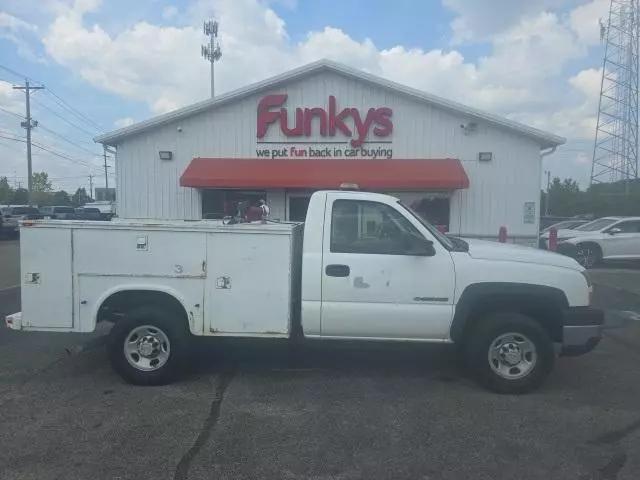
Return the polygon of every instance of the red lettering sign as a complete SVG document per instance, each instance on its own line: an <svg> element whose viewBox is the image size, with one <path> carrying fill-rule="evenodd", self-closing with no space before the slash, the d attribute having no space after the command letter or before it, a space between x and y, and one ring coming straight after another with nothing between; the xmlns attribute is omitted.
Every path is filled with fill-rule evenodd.
<svg viewBox="0 0 640 480"><path fill-rule="evenodd" d="M287 94L275 94L266 96L259 101L257 113L257 137L262 138L266 135L270 125L279 122L280 128L284 135L288 137L311 136L314 122L319 125L319 132L322 137L329 136L333 137L339 132L344 136L353 137L350 142L353 147L358 147L363 144L372 126L374 135L378 137L386 137L393 132L392 109L386 107L370 108L363 119L358 108L344 108L338 112L337 102L335 96L329 96L328 107L328 113L323 107L305 108L296 108L294 124L290 127L287 108L283 106L287 99ZM353 121L354 133L345 121L349 119Z"/></svg>

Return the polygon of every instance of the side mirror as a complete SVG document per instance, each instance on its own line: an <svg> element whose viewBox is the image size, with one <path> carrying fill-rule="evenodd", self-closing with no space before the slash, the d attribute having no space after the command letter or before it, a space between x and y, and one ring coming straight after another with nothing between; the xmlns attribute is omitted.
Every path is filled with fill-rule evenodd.
<svg viewBox="0 0 640 480"><path fill-rule="evenodd" d="M432 241L421 237L410 236L407 240L407 253L414 256L434 256L436 252Z"/></svg>
<svg viewBox="0 0 640 480"><path fill-rule="evenodd" d="M622 229L618 228L612 228L607 232L611 235L613 235L618 234L622 232Z"/></svg>

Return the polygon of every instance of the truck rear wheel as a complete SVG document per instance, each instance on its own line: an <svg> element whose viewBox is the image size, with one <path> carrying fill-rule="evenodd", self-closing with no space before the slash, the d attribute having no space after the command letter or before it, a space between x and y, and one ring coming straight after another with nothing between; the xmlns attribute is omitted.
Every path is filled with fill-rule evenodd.
<svg viewBox="0 0 640 480"><path fill-rule="evenodd" d="M479 382L487 388L498 393L520 394L531 391L538 387L549 374L553 366L555 356L551 339L545 329L537 322L531 318L518 313L495 313L484 318L470 331L465 343L465 353L467 364Z"/></svg>
<svg viewBox="0 0 640 480"><path fill-rule="evenodd" d="M127 313L125 317L115 324L110 334L109 349L109 357L114 370L122 376L127 382L138 385L161 385L173 381L182 370L188 353L189 334L183 319L169 311L153 306L135 308Z"/></svg>

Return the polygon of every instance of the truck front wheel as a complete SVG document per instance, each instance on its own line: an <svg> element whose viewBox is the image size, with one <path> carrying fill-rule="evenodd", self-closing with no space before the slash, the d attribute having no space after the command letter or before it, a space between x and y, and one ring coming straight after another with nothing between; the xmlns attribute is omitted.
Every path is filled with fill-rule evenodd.
<svg viewBox="0 0 640 480"><path fill-rule="evenodd" d="M188 333L185 328L183 319L177 318L168 311L154 306L136 308L127 313L125 317L115 324L110 334L109 347L109 357L114 370L130 383L140 385L160 385L169 383L181 372L188 352Z"/></svg>
<svg viewBox="0 0 640 480"><path fill-rule="evenodd" d="M500 393L520 394L531 391L538 387L551 371L555 357L552 342L546 330L534 319L518 313L494 313L480 320L470 332L465 342L465 354L468 365L480 383L491 390Z"/></svg>

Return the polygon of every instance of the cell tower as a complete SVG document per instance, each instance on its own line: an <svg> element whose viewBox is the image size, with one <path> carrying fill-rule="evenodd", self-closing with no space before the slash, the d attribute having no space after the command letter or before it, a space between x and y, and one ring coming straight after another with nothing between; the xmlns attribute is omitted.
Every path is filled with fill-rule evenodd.
<svg viewBox="0 0 640 480"><path fill-rule="evenodd" d="M639 27L639 0L611 0L608 23L601 25L601 38L605 43L605 50L591 174L591 184L624 181L638 178L638 119Z"/></svg>
<svg viewBox="0 0 640 480"><path fill-rule="evenodd" d="M203 30L204 34L209 37L209 45L201 45L201 54L204 59L210 62L211 97L214 98L214 63L220 59L222 55L219 43L217 43L219 23L214 20L210 20L203 23Z"/></svg>

